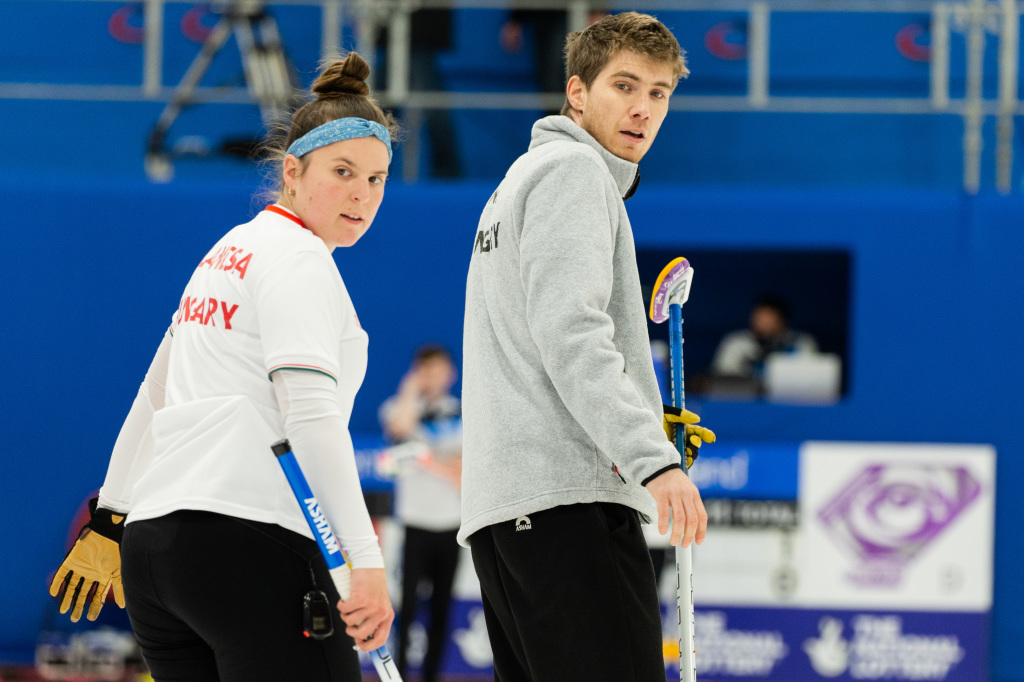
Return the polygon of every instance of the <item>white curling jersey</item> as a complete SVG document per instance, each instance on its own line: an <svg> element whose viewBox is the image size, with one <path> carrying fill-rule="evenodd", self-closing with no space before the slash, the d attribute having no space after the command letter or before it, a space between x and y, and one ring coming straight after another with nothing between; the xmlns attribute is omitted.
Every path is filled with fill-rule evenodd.
<svg viewBox="0 0 1024 682"><path fill-rule="evenodd" d="M366 370L368 337L361 328L350 298L327 246L287 210L275 204L226 234L201 261L187 285L171 325L172 340L164 407L153 418L154 460L134 486L128 522L158 517L181 509L202 510L278 525L310 537L308 526L270 447L286 434L270 376L275 370L297 368L320 372L334 378L346 424Z"/></svg>

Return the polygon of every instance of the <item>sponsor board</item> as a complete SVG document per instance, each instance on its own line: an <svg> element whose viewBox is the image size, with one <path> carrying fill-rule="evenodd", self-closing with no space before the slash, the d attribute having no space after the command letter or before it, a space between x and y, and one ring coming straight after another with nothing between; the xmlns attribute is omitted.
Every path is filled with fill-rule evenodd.
<svg viewBox="0 0 1024 682"><path fill-rule="evenodd" d="M380 456L387 448L387 443L380 435L352 434L355 459L362 489L366 492L392 493L394 489L393 476L389 476L379 470L377 463Z"/></svg>
<svg viewBox="0 0 1024 682"><path fill-rule="evenodd" d="M827 680L931 680L947 682L977 682L986 678L986 655L983 639L988 620L983 614L875 612L809 609L756 609L728 607L698 608L695 615L698 679L791 682ZM491 675L493 660L481 606L478 601L455 599L450 616L450 627L440 669L449 675ZM411 632L408 657L410 673L418 671L426 652L426 630L429 608L427 600L421 600ZM674 606L664 605L666 667L670 672L679 663ZM374 670L367 656L362 657L364 671Z"/></svg>
<svg viewBox="0 0 1024 682"><path fill-rule="evenodd" d="M777 608L754 609L726 606L698 608L695 613L698 679L791 682L873 680L930 680L948 682L976 682L987 679L987 653L984 641L988 623L987 613L915 612ZM664 609L666 665L678 666L674 607Z"/></svg>
<svg viewBox="0 0 1024 682"><path fill-rule="evenodd" d="M790 682L867 680L977 682L987 679L992 572L995 453L990 446L845 443L808 443L801 447L770 449L742 446L725 448L700 484L715 522L705 543L693 551L698 679ZM486 676L491 672L490 652L472 561L465 551L456 580L451 625L441 670L450 674ZM661 581L665 659L671 680L678 662L674 572L670 553ZM400 566L401 527L386 527L381 535L389 567ZM426 604L422 602L409 656L413 670L425 651ZM758 475L779 461L785 476L757 481ZM393 595L401 580L391 575Z"/></svg>
<svg viewBox="0 0 1024 682"><path fill-rule="evenodd" d="M444 674L470 676L491 676L493 669L493 657L487 633L482 605L478 599L456 599L452 603L449 618L450 628L448 632L440 668ZM414 674L419 673L427 648L427 624L429 620L429 599L421 599L417 605L416 619L410 629L408 656L409 673ZM374 668L367 654L360 651L361 668L366 672L372 672ZM392 629L392 639L389 643L390 650L397 656L397 620Z"/></svg>
<svg viewBox="0 0 1024 682"><path fill-rule="evenodd" d="M800 444L754 443L731 443L717 442L713 449L702 449L697 465L690 471L691 478L705 497L724 499L794 501L797 497L797 474ZM364 491L392 491L394 478L379 471L375 465L380 455L389 447L380 435L356 433L352 436L358 470Z"/></svg>
<svg viewBox="0 0 1024 682"><path fill-rule="evenodd" d="M796 562L800 536L798 531L769 527L760 528L717 526L709 527L707 540L701 545L693 548L694 596L697 608L706 604L742 606L788 606L793 604L795 594L801 579L801 572ZM662 601L671 602L675 600L674 556L670 549L659 588Z"/></svg>
<svg viewBox="0 0 1024 682"><path fill-rule="evenodd" d="M761 443L716 443L713 448L703 448L696 463L689 473L691 479L705 497L721 498L779 500L795 500L797 496L797 477L799 454L799 446L795 444Z"/></svg>
<svg viewBox="0 0 1024 682"><path fill-rule="evenodd" d="M984 612L991 609L994 520L995 452L989 445L811 443L802 446L800 460L800 542L798 561L802 577L795 596L799 604L851 608Z"/></svg>
<svg viewBox="0 0 1024 682"><path fill-rule="evenodd" d="M783 530L790 530L797 527L799 519L798 506L796 502L784 500L747 500L704 497L703 501L709 517L708 522L709 528L725 527L758 529L763 528L775 528Z"/></svg>

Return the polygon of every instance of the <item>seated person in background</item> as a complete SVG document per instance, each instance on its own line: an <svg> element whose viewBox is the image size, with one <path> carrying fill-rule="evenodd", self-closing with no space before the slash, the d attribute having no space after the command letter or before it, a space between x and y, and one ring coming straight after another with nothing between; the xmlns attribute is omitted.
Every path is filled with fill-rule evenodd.
<svg viewBox="0 0 1024 682"><path fill-rule="evenodd" d="M712 365L713 376L747 379L760 385L764 378L764 363L769 356L775 353L802 353L813 354L818 352L818 346L814 338L809 334L792 330L789 326L789 307L786 301L776 296L764 295L756 302L750 316L749 328L732 332L725 336L716 350Z"/></svg>
<svg viewBox="0 0 1024 682"><path fill-rule="evenodd" d="M399 617L397 665L404 678L407 670L410 628L415 616L418 588L421 582L430 583L431 589L427 652L422 664L421 677L422 682L434 682L437 678L445 647L452 590L460 553L456 537L461 520L460 501L462 437L460 400L450 392L458 374L449 352L440 345L426 345L416 351L411 367L402 380L397 393L380 407L380 418L386 437L391 443L420 442L431 452L401 466L396 479L396 516L406 529L403 556L402 600Z"/></svg>
<svg viewBox="0 0 1024 682"><path fill-rule="evenodd" d="M510 54L519 53L525 44L525 27L532 27L533 33L534 63L533 73L536 90L541 93L564 93L566 85L564 51L568 28L568 18L565 6L548 9L526 9L521 7L524 3L514 0L511 4L512 8L507 21L501 28L499 38L503 49ZM591 9L587 17L587 27L608 13L601 9ZM555 115L560 113L560 108L547 111L544 115Z"/></svg>

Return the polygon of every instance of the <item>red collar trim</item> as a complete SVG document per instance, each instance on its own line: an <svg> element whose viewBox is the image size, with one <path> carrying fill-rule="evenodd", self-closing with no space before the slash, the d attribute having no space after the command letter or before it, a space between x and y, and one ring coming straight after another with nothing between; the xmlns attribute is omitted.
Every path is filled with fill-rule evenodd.
<svg viewBox="0 0 1024 682"><path fill-rule="evenodd" d="M276 205L268 205L265 210L278 214L291 220L304 229L308 229L298 217L286 209Z"/></svg>

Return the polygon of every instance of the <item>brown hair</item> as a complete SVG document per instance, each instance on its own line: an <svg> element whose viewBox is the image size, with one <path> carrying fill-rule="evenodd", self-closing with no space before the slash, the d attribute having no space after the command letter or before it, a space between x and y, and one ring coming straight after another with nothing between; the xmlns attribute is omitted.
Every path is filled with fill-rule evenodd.
<svg viewBox="0 0 1024 682"><path fill-rule="evenodd" d="M684 78L689 75L684 56L677 40L668 28L653 16L630 11L604 17L584 30L567 35L565 50L566 66L566 82L573 76L578 76L585 86L589 89L601 71L619 52L626 50L671 65L674 72L673 88L680 77ZM572 109L567 99L560 112L566 116Z"/></svg>
<svg viewBox="0 0 1024 682"><path fill-rule="evenodd" d="M272 163L276 177L276 193L280 192L283 181L280 176L287 148L295 141L319 126L334 120L350 117L357 117L382 124L388 129L394 143L397 139L399 131L396 121L390 113L384 112L371 95L367 80L370 74L370 66L362 56L353 51L343 58L331 60L311 86L311 92L317 98L303 105L292 114L290 121L280 125L264 148L266 159ZM308 161L305 157L300 159L300 172L305 170Z"/></svg>
<svg viewBox="0 0 1024 682"><path fill-rule="evenodd" d="M439 344L428 344L418 347L414 354L413 364L418 365L434 359L446 360L449 364L454 364L450 353L447 348Z"/></svg>

